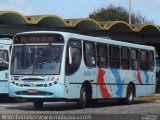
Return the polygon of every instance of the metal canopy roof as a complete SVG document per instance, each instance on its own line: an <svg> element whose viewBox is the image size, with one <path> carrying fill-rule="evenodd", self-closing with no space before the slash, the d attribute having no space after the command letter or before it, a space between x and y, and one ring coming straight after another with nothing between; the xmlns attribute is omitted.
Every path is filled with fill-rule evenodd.
<svg viewBox="0 0 160 120"><path fill-rule="evenodd" d="M66 21L58 16L54 15L45 15L43 16L42 16L38 19L36 23L38 26L47 27L67 27L67 25Z"/></svg>
<svg viewBox="0 0 160 120"><path fill-rule="evenodd" d="M14 24L18 25L22 24L20 25L29 24L29 22L26 17L21 14L17 12L11 11L1 11L0 14L0 24L12 24L16 25Z"/></svg>
<svg viewBox="0 0 160 120"><path fill-rule="evenodd" d="M0 14L0 35L8 34L9 35L13 35L19 32L29 31L42 30L53 30L66 31L92 35L97 36L108 36L112 39L118 40L122 40L138 42L156 43L160 43L160 29L156 26L152 24L136 25L130 25L127 23L123 21L105 21L99 22L89 18L77 19L63 19L60 17L56 15L44 15L26 16L14 11L1 11Z"/></svg>
<svg viewBox="0 0 160 120"><path fill-rule="evenodd" d="M72 27L77 28L75 29L86 30L102 30L102 28L100 24L96 21L93 19L88 18L84 18L82 19L81 19L75 22Z"/></svg>
<svg viewBox="0 0 160 120"><path fill-rule="evenodd" d="M139 26L141 27L136 27L138 28L138 32L145 34L160 34L160 31L157 26L156 26L152 24L145 24L143 25Z"/></svg>
<svg viewBox="0 0 160 120"><path fill-rule="evenodd" d="M109 21L105 22L101 22L101 25L102 23L105 27L107 31L108 30L114 32L133 32L134 30L129 24L123 21Z"/></svg>

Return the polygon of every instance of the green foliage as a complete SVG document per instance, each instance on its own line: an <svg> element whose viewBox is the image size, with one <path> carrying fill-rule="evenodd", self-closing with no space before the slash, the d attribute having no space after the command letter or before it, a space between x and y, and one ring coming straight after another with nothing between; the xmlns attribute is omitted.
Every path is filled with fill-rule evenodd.
<svg viewBox="0 0 160 120"><path fill-rule="evenodd" d="M122 7L116 7L112 5L109 6L105 8L102 8L94 11L94 12L89 15L89 19L90 18L94 19L98 21L123 21L128 22L129 15L127 10ZM139 13L135 14L136 13L132 13L131 20L132 18L132 24L140 24L149 23L153 23L153 21L148 20L143 16Z"/></svg>

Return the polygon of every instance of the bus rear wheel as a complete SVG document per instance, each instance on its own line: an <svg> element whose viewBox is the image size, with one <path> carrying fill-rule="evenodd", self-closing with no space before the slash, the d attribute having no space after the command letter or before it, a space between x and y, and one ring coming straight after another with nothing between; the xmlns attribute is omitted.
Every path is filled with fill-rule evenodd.
<svg viewBox="0 0 160 120"><path fill-rule="evenodd" d="M87 95L85 88L86 87L82 87L80 94L80 98L77 103L78 107L82 109L84 109L86 107Z"/></svg>
<svg viewBox="0 0 160 120"><path fill-rule="evenodd" d="M34 101L33 104L34 104L34 108L37 109L41 109L43 106L43 101Z"/></svg>
<svg viewBox="0 0 160 120"><path fill-rule="evenodd" d="M132 85L129 85L127 88L126 101L127 104L133 104L134 101L135 93L134 89Z"/></svg>

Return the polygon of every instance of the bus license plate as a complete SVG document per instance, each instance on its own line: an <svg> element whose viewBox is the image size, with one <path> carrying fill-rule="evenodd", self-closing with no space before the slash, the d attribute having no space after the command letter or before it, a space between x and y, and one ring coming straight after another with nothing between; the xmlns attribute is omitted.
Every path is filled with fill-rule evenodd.
<svg viewBox="0 0 160 120"><path fill-rule="evenodd" d="M35 89L30 89L29 88L28 93L33 94L37 94L37 90Z"/></svg>

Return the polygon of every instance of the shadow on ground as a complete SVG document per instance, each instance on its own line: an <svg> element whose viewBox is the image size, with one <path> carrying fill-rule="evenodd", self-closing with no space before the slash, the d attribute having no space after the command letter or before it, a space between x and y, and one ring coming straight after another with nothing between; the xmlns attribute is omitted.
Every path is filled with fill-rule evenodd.
<svg viewBox="0 0 160 120"><path fill-rule="evenodd" d="M3 103L14 103L15 101L13 99L9 98L9 96L5 94L6 95L0 95L0 104Z"/></svg>
<svg viewBox="0 0 160 120"><path fill-rule="evenodd" d="M77 104L73 102L50 102L44 103L44 107L43 108L39 110L35 110L32 103L30 101L29 103L19 104L16 106L7 107L6 109L10 109L29 111L33 110L36 111L63 111L76 110L80 109L77 106ZM110 107L121 106L125 106L126 104L114 101L101 101L103 102L98 102L90 105L86 107L88 108L86 109L95 108L99 108ZM133 105L138 104L140 104L149 103L153 101L136 100L133 104Z"/></svg>

